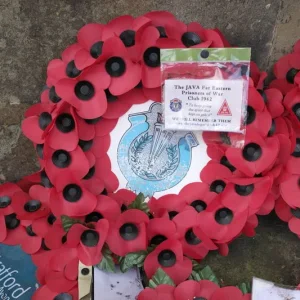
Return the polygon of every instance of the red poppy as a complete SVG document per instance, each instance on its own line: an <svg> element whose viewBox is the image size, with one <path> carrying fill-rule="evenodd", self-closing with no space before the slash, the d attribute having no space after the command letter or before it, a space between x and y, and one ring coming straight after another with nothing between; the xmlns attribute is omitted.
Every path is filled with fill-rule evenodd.
<svg viewBox="0 0 300 300"><path fill-rule="evenodd" d="M245 174L251 177L262 172L271 166L276 160L279 150L279 142L276 136L272 137L264 138L256 132L248 130L246 136L245 141L245 145L242 149L236 148L228 148L226 151L226 156L232 165Z"/></svg>
<svg viewBox="0 0 300 300"><path fill-rule="evenodd" d="M6 226L5 224L6 222L5 217L14 213L13 207L11 206L12 200L13 195L18 192L22 192L22 191L19 187L19 186L13 183L5 183L1 185L0 186L0 242L1 242L6 238L7 234Z"/></svg>
<svg viewBox="0 0 300 300"><path fill-rule="evenodd" d="M49 190L39 185L33 185L30 189L28 194L22 191L15 193L12 198L12 206L18 218L25 220L34 220L48 215L50 211L49 204Z"/></svg>
<svg viewBox="0 0 300 300"><path fill-rule="evenodd" d="M182 300L201 299L205 299L209 300L215 291L219 289L219 286L213 282L212 282L208 280L202 280L198 282L196 281L191 280L187 280L179 284L176 288L174 293L175 299L176 300Z"/></svg>
<svg viewBox="0 0 300 300"><path fill-rule="evenodd" d="M4 223L2 224L0 229L3 236L5 236L5 239L1 241L3 244L10 245L19 245L24 239L27 235L25 229L21 224L20 220L17 218L15 213L7 215L6 215L4 219Z"/></svg>
<svg viewBox="0 0 300 300"><path fill-rule="evenodd" d="M53 225L49 228L48 232L45 234L44 239L44 243L46 246L48 248L52 250L55 249L60 249L66 242L66 233L62 226L61 222L60 220L56 220Z"/></svg>
<svg viewBox="0 0 300 300"><path fill-rule="evenodd" d="M293 149L291 154L288 158L288 160L286 164L286 169L289 173L294 174L299 174L300 176L300 138L298 137L297 136L295 146Z"/></svg>
<svg viewBox="0 0 300 300"><path fill-rule="evenodd" d="M95 135L101 137L109 135L112 130L114 129L118 122L118 119L108 119L100 118L98 122L95 125Z"/></svg>
<svg viewBox="0 0 300 300"><path fill-rule="evenodd" d="M206 210L201 213L201 217L199 217L199 226L204 233L209 237L214 240L220 243L224 243L230 241L240 233L246 223L248 216L248 210L240 211L236 211L234 207L234 209L230 209L223 205L220 199L215 199L207 208Z"/></svg>
<svg viewBox="0 0 300 300"><path fill-rule="evenodd" d="M160 39L160 33L156 27L150 26L144 30L142 34L137 38L141 46L139 58L141 62L142 66L142 83L145 88L155 88L160 87L162 83L160 65L160 48L176 48L180 47L180 43L176 43L176 41L171 40L167 38Z"/></svg>
<svg viewBox="0 0 300 300"><path fill-rule="evenodd" d="M150 24L150 19L145 16L142 16L135 18L129 15L124 15L114 19L110 21L107 25L109 29L113 31L115 35L119 37L128 51L132 60L136 59L139 49L139 44L136 38L136 33L144 29L148 25Z"/></svg>
<svg viewBox="0 0 300 300"><path fill-rule="evenodd" d="M213 294L209 300L250 300L251 298L251 294L245 294L244 296L240 289L236 288L238 287L228 286L228 287L224 287L216 290Z"/></svg>
<svg viewBox="0 0 300 300"><path fill-rule="evenodd" d="M158 245L162 243L164 241L168 239L172 239L177 234L176 225L170 220L166 218L153 218L152 220L151 218L147 227L147 236L149 243L149 245Z"/></svg>
<svg viewBox="0 0 300 300"><path fill-rule="evenodd" d="M172 24L166 24L166 32L168 37L182 42L182 47L188 47L205 48L209 47L216 48L223 48L224 44L222 39L218 33L218 31L203 28L199 23L193 22L187 25L179 21L177 21Z"/></svg>
<svg viewBox="0 0 300 300"><path fill-rule="evenodd" d="M246 121L247 129L252 129L259 133L263 136L267 136L268 133L270 129L272 121L271 115L270 114L265 106L263 99L259 92L253 87L249 87L248 97L247 116Z"/></svg>
<svg viewBox="0 0 300 300"><path fill-rule="evenodd" d="M288 111L290 113L291 121L298 126L299 126L300 122L300 87L295 87L287 93L285 97L283 102L285 107Z"/></svg>
<svg viewBox="0 0 300 300"><path fill-rule="evenodd" d="M124 256L129 253L147 249L147 245L146 226L149 221L148 215L139 210L135 209L131 209L122 213L115 223L111 224L107 238L107 243L111 251L116 254L120 256Z"/></svg>
<svg viewBox="0 0 300 300"><path fill-rule="evenodd" d="M64 293L58 293L51 290L47 285L43 285L37 289L32 298L32 300L39 300L41 299L46 300L61 299L66 299L78 300L78 290L77 286L72 289L73 290L62 292Z"/></svg>
<svg viewBox="0 0 300 300"><path fill-rule="evenodd" d="M242 231L243 234L248 237L254 237L256 233L255 230L258 225L258 219L256 215L254 214L250 216L249 216L245 225Z"/></svg>
<svg viewBox="0 0 300 300"><path fill-rule="evenodd" d="M145 98L156 102L161 102L161 97L162 93L161 91L161 87L155 88L147 88L143 87L143 91Z"/></svg>
<svg viewBox="0 0 300 300"><path fill-rule="evenodd" d="M40 103L36 104L27 111L25 115L26 119L23 120L21 127L23 132L25 136L33 142L37 144L43 144L45 140L45 133L47 128L48 130L50 126L51 128L53 116L52 111L53 113L53 107L49 105Z"/></svg>
<svg viewBox="0 0 300 300"><path fill-rule="evenodd" d="M99 158L94 157L92 153L86 153L86 154L90 161L90 166L89 170L83 178L82 183L87 189L96 195L101 193L104 188L109 192L115 191L119 187L119 182L117 177L111 170L111 163L109 158L107 154Z"/></svg>
<svg viewBox="0 0 300 300"><path fill-rule="evenodd" d="M250 63L250 76L253 81L253 86L260 91L264 91L264 82L267 76L267 72L261 72L256 64L252 60Z"/></svg>
<svg viewBox="0 0 300 300"><path fill-rule="evenodd" d="M157 218L163 217L173 219L177 214L185 209L189 209L193 210L193 207L189 206L187 206L185 201L184 198L177 196L179 195L173 194L170 194L163 196L156 200L153 196L148 203L148 205L153 216Z"/></svg>
<svg viewBox="0 0 300 300"><path fill-rule="evenodd" d="M288 83L293 84L298 80L300 79L300 72L299 74L300 68L300 53L292 53L286 55L282 57L275 63L274 68L274 73L277 79L285 79Z"/></svg>
<svg viewBox="0 0 300 300"><path fill-rule="evenodd" d="M300 40L298 40L295 44L293 49L295 53L300 53Z"/></svg>
<svg viewBox="0 0 300 300"><path fill-rule="evenodd" d="M223 205L232 210L235 210L236 212L243 211L249 208L249 214L251 215L257 212L260 208L264 202L269 192L270 192L273 181L270 177L266 176L267 177L247 178L234 178L230 179L222 195L221 201Z"/></svg>
<svg viewBox="0 0 300 300"><path fill-rule="evenodd" d="M222 193L225 188L228 181L233 176L232 172L228 168L223 165L216 163L211 163L207 164L202 170L200 174L200 179L205 183L209 185L209 190L214 193L218 194Z"/></svg>
<svg viewBox="0 0 300 300"><path fill-rule="evenodd" d="M257 213L257 215L269 215L267 214L271 213L275 206L276 197L271 193L266 197L266 199L262 205Z"/></svg>
<svg viewBox="0 0 300 300"><path fill-rule="evenodd" d="M280 190L282 198L286 201L285 202L289 204L290 206L295 207L299 205L300 189L300 184L299 186L300 180L300 175L288 174L287 173L285 179L281 182L280 186Z"/></svg>
<svg viewBox="0 0 300 300"><path fill-rule="evenodd" d="M50 202L51 209L55 216L67 215L70 216L84 216L92 212L95 208L97 204L97 199L95 195L94 195L85 188L83 186L78 180L73 178L70 176L60 177L59 183L58 181L55 186L51 191Z"/></svg>
<svg viewBox="0 0 300 300"><path fill-rule="evenodd" d="M84 264L89 266L97 264L102 260L102 255L101 251L107 237L109 226L108 220L102 219L95 224L95 229L89 228L80 224L76 224L72 226L68 233L67 238L67 244L69 247L76 248L77 246L78 256L79 260Z"/></svg>
<svg viewBox="0 0 300 300"><path fill-rule="evenodd" d="M122 207L124 211L130 203L131 204L136 198L138 196L133 192L129 190L125 189L121 189L114 193L109 193L108 196L114 199L118 204L121 208Z"/></svg>
<svg viewBox="0 0 300 300"><path fill-rule="evenodd" d="M226 149L232 145L232 142L230 138L230 134L229 134L225 132L204 131L202 135L204 142L208 145L213 144L217 145L223 149Z"/></svg>
<svg viewBox="0 0 300 300"><path fill-rule="evenodd" d="M45 170L50 180L53 184L62 177L71 175L71 174L75 176L79 179L83 178L87 174L89 170L89 162L82 149L78 145L74 150L69 152L63 149L55 150L49 147L44 147L45 166Z"/></svg>
<svg viewBox="0 0 300 300"><path fill-rule="evenodd" d="M187 210L189 211L184 211L180 213L174 217L173 221L176 225L177 232L178 234L178 238L182 245L183 251L185 255L194 259L203 259L207 255L210 250L216 250L217 246L212 242L198 226L198 218L201 218L201 215L198 214L197 211L191 210Z"/></svg>
<svg viewBox="0 0 300 300"><path fill-rule="evenodd" d="M77 36L78 44L83 48L75 54L75 62L79 69L82 70L101 60L103 55L103 45L106 40L114 35L111 29L107 26L102 24L96 23L90 23L82 27L78 32Z"/></svg>
<svg viewBox="0 0 300 300"><path fill-rule="evenodd" d="M104 60L97 67L101 78L104 76L110 78L109 85L105 88L109 88L109 92L113 95L118 96L127 92L134 88L140 82L141 78L141 66L131 60L128 52L121 39L114 37L107 40L104 44L103 48L105 53L103 58Z"/></svg>
<svg viewBox="0 0 300 300"><path fill-rule="evenodd" d="M267 98L268 99L266 104L269 112L271 114L272 118L276 118L282 116L284 112L283 99L283 95L281 91L277 89L273 88L269 88L269 89L264 90L264 92Z"/></svg>
<svg viewBox="0 0 300 300"><path fill-rule="evenodd" d="M43 239L34 232L32 228L32 225L28 225L30 226L24 227L25 230L23 235L22 233L22 237L19 242L23 251L28 254L33 254L39 251L42 245L42 243Z"/></svg>
<svg viewBox="0 0 300 300"><path fill-rule="evenodd" d="M300 235L300 212L299 203L297 207L292 207L287 204L285 200L284 200L280 197L276 202L275 207L275 211L278 217L282 220L286 222L288 222L289 229L294 233L298 235Z"/></svg>
<svg viewBox="0 0 300 300"><path fill-rule="evenodd" d="M130 109L132 105L136 104L140 104L145 102L149 99L146 99L142 91L142 90L137 89L133 89L123 94L118 96L112 95L108 89L105 91L107 99L107 109L103 116L104 118L111 119L116 119L122 116Z"/></svg>
<svg viewBox="0 0 300 300"><path fill-rule="evenodd" d="M93 222L97 222L103 218L109 221L109 223L112 223L116 221L120 215L121 211L119 206L117 202L113 199L107 196L103 195L98 195L97 198L97 205L94 210L94 211L89 214L85 216L85 222L88 223Z"/></svg>
<svg viewBox="0 0 300 300"><path fill-rule="evenodd" d="M56 84L56 88L57 92L63 100L67 102L72 105L75 109L78 115L84 119L93 119L102 116L105 112L107 108L107 104L105 92L104 90L108 88L111 81L110 77L103 69L100 65L95 65L84 71L75 79L62 79Z"/></svg>
<svg viewBox="0 0 300 300"><path fill-rule="evenodd" d="M209 191L209 187L207 184L199 182L195 182L187 185L179 192L178 196L182 198L186 203L188 205L192 207L199 213L206 209L207 205L209 205L212 200L216 197L216 193L212 192Z"/></svg>
<svg viewBox="0 0 300 300"><path fill-rule="evenodd" d="M144 289L144 290L138 295L137 300L151 300L155 299L160 300L175 300L174 296L173 296L175 288L175 287L169 285L161 284L162 285L158 285L155 289L149 288Z"/></svg>
<svg viewBox="0 0 300 300"><path fill-rule="evenodd" d="M150 278L154 275L158 268L162 269L169 275L176 285L184 281L188 278L192 271L192 264L191 260L183 256L183 251L182 246L180 242L176 240L166 240L155 248L146 258L144 262L144 266L145 272L148 278Z"/></svg>
<svg viewBox="0 0 300 300"><path fill-rule="evenodd" d="M38 236L45 237L54 224L57 220L57 218L51 213L43 217L32 221L32 228L33 230Z"/></svg>

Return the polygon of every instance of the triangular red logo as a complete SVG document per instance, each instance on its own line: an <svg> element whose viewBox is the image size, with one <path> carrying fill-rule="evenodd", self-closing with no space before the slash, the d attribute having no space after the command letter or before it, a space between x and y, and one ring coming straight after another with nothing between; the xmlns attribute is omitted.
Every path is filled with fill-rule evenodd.
<svg viewBox="0 0 300 300"><path fill-rule="evenodd" d="M222 105L217 114L217 115L226 116L232 116L229 106L226 99L225 99Z"/></svg>

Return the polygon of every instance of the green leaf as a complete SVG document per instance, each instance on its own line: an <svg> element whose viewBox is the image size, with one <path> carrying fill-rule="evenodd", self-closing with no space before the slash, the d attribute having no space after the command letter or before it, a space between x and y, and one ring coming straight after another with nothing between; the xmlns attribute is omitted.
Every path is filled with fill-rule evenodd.
<svg viewBox="0 0 300 300"><path fill-rule="evenodd" d="M250 282L246 283L242 283L237 286L237 288L239 288L242 292L243 294L247 294L252 292L252 287Z"/></svg>
<svg viewBox="0 0 300 300"><path fill-rule="evenodd" d="M103 257L100 263L96 265L95 266L99 269L107 272L114 273L115 271L115 264L112 255L112 253L107 245L105 245L102 250L102 253Z"/></svg>
<svg viewBox="0 0 300 300"><path fill-rule="evenodd" d="M146 213L148 213L149 212L149 208L147 203L145 201L146 199L143 193L139 193L133 202L130 204L128 206L129 209L138 209Z"/></svg>
<svg viewBox="0 0 300 300"><path fill-rule="evenodd" d="M175 284L173 280L160 268L158 268L158 269L154 275L149 281L149 287L151 288L155 288L159 285L164 284L175 286Z"/></svg>
<svg viewBox="0 0 300 300"><path fill-rule="evenodd" d="M85 225L85 223L78 219L75 219L65 215L62 215L61 218L62 226L65 232L68 232L73 225L76 224L80 224Z"/></svg>
<svg viewBox="0 0 300 300"><path fill-rule="evenodd" d="M204 267L206 268L201 269L200 265L197 262L193 261L193 269L192 273L189 278L190 279L197 281L204 280L209 280L219 285L219 281L216 276L212 270L209 266Z"/></svg>
<svg viewBox="0 0 300 300"><path fill-rule="evenodd" d="M129 253L124 257L122 257L119 259L120 267L121 272L125 273L126 272L130 269L134 267L142 267L144 263L144 261L148 253L148 252L144 250L136 252L130 253Z"/></svg>

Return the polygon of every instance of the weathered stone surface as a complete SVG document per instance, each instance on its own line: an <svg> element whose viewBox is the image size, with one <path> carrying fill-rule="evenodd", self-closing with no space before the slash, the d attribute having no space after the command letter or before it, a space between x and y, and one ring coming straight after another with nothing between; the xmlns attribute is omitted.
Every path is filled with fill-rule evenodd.
<svg viewBox="0 0 300 300"><path fill-rule="evenodd" d="M219 27L233 45L253 47L253 57L262 68L269 68L272 61L269 54L273 52L276 58L289 50L296 39L300 37L300 23L299 18L300 4L298 0L194 0L173 0L169 1L155 0L144 1L128 0L81 0L41 0L37 1L21 0L0 0L0 151L0 183L9 180L16 180L39 169L32 144L21 135L19 129L24 111L33 103L37 102L45 81L46 67L49 60L59 56L64 48L75 41L77 30L87 22L107 22L118 15L127 14L139 15L151 10L169 10L185 22L198 21L205 27ZM250 280L253 275L287 284L298 284L300 279L299 273L300 261L298 256L299 240L289 232L286 225L271 217L266 217L260 224L257 235L253 238L238 238L230 247L231 251L227 259L213 254L206 260L216 271L226 284L235 284L242 280Z"/></svg>

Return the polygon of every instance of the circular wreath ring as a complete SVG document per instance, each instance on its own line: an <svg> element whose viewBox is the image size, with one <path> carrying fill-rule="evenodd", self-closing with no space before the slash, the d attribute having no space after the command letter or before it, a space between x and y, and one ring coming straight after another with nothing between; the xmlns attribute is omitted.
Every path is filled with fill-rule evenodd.
<svg viewBox="0 0 300 300"><path fill-rule="evenodd" d="M276 63L274 70L276 78L267 88L264 84L266 73L259 70L255 63L251 63L251 75L247 113L247 131L244 149L231 148L231 136L213 132L214 143L210 143L212 133L205 133L203 137L207 144L207 154L211 159L199 174L199 181L187 185L177 194L169 194L146 202L144 196L125 189L119 189L119 181L111 169L111 163L107 153L111 143L110 133L118 123L118 119L133 106L151 100L161 102L161 88L159 49L193 47L199 48L231 46L218 29L206 29L196 22L186 25L167 12L151 12L139 17L121 16L104 25L96 23L86 25L78 32L77 42L63 51L61 58L50 61L47 70L47 87L41 95L41 101L27 110L22 126L23 133L34 143L41 168L40 172L24 178L16 184L6 183L0 187L0 242L9 245L20 245L25 252L31 255L34 263L37 267L37 278L41 286L34 295L33 299L60 300L78 299L78 261L90 266L96 266L107 271L113 271L115 264L119 264L122 272L137 265L145 272L144 284L150 286L140 293L138 300L144 300L162 297L169 300L200 299L218 300L226 296L236 300L250 298L249 289L233 287L222 287L211 281L214 276L204 274L198 263L212 250L218 250L223 255L228 255L228 244L241 235L253 236L258 223L257 215L266 215L275 209L279 217L289 223L290 230L300 236L299 170L300 144L299 126L300 116L300 41L295 45L294 52L282 58Z"/></svg>

